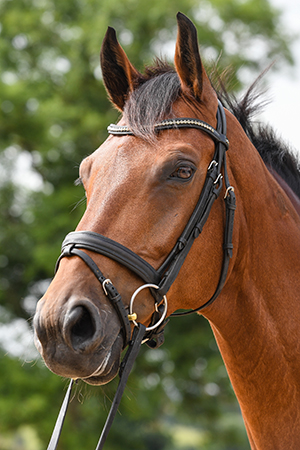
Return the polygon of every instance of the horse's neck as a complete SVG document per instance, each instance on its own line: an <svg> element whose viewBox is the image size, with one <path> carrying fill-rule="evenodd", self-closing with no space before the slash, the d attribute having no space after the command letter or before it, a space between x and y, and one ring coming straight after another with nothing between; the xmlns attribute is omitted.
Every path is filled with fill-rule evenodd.
<svg viewBox="0 0 300 450"><path fill-rule="evenodd" d="M241 187L238 222L239 241L235 263L221 296L205 314L210 321L240 405L253 449L262 450L280 449L299 450L300 440L300 279L299 275L300 235L300 220L288 198L265 168L261 166L255 172L256 183L252 183L252 193L249 186L245 187L245 199Z"/></svg>
<svg viewBox="0 0 300 450"><path fill-rule="evenodd" d="M299 215L300 215L300 200L299 198L290 187L275 170L270 167L267 167L269 171L273 176L285 192L296 210Z"/></svg>

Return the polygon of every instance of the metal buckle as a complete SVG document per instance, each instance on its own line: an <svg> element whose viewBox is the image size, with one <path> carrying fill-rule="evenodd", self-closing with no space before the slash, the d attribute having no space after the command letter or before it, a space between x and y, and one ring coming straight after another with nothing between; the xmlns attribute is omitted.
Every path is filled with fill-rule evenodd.
<svg viewBox="0 0 300 450"><path fill-rule="evenodd" d="M111 280L107 278L107 279L104 280L102 284L102 287L106 296L108 295L108 293L105 286L107 285L105 284L112 284Z"/></svg>
<svg viewBox="0 0 300 450"><path fill-rule="evenodd" d="M221 173L220 173L214 183L215 185L218 184L218 183L223 177Z"/></svg>
<svg viewBox="0 0 300 450"><path fill-rule="evenodd" d="M214 166L218 166L218 162L217 162L214 160L212 160L208 167L207 171L208 171L212 168L213 164Z"/></svg>
<svg viewBox="0 0 300 450"><path fill-rule="evenodd" d="M226 190L224 197L224 199L226 199L228 195L229 191L235 192L234 191L234 187L233 186L229 186Z"/></svg>

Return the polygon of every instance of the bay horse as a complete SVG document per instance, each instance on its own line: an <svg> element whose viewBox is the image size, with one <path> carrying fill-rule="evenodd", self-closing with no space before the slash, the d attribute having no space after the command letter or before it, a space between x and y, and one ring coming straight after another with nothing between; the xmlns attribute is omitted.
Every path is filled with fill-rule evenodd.
<svg viewBox="0 0 300 450"><path fill-rule="evenodd" d="M298 450L300 442L300 267L299 170L287 153L277 152L277 164L271 151L272 141L263 133L252 135L246 124L242 128L238 107L233 113L222 107L205 71L199 53L196 28L185 15L177 13L178 31L175 55L175 69L160 62L142 74L133 67L117 40L114 29L109 28L104 39L101 52L101 63L104 83L112 103L122 114L119 124L109 127L110 136L96 151L82 161L80 168L80 179L85 189L87 200L86 210L74 233L67 236L55 277L38 305L34 320L36 345L49 368L56 374L98 385L105 384L114 378L119 369L121 353L139 323L151 330L157 320L164 326L163 319L178 310L198 310L210 323L242 412L252 450ZM205 202L201 220L193 220L200 201ZM208 185L215 201L202 200ZM269 151L258 153L265 137L269 144ZM193 219L192 240L187 239L187 226ZM289 179L293 170L297 193L293 189ZM184 257L179 265L174 264L185 251ZM235 208L235 220L227 220ZM232 203L227 209L228 197Z"/></svg>

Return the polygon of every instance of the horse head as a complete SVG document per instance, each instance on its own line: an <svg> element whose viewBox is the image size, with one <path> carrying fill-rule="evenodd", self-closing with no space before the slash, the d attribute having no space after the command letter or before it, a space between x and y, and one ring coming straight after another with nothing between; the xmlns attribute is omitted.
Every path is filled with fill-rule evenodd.
<svg viewBox="0 0 300 450"><path fill-rule="evenodd" d="M208 168L213 158L215 147L214 139L202 129L175 126L171 129L157 128L157 124L176 118L189 118L198 120L215 130L217 122L218 101L201 61L198 46L196 29L188 18L178 13L178 33L175 54L175 70L161 61L142 74L133 67L117 40L114 29L109 28L104 39L101 52L101 63L104 83L111 101L122 114L116 130L130 130L124 134L112 133L96 151L82 161L80 168L80 179L85 189L87 200L86 210L75 232L89 232L90 240L98 234L132 252L155 270L163 265L191 217L205 183ZM36 344L48 367L54 372L65 377L80 378L91 384L103 384L111 380L117 373L124 344L124 326L106 294L105 286L107 279L121 295L126 313L135 292L134 315L129 334L134 327L135 319L147 326L151 323L155 309L160 302L150 290L137 291L145 282L140 275L108 255L96 253L87 246L82 252L96 265L94 273L81 257L64 253L55 276L43 298L39 301L34 321ZM201 236L193 245L168 293L168 316L180 307L185 309L199 307L213 294L218 281L221 268L224 220L224 205L218 202L211 210L209 221L214 225L205 227ZM97 267L102 271L104 285L97 280Z"/></svg>

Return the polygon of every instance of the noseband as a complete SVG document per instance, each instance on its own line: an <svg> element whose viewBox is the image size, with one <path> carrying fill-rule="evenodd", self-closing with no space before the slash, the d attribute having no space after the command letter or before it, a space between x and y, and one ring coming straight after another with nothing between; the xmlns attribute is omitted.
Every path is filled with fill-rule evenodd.
<svg viewBox="0 0 300 450"><path fill-rule="evenodd" d="M199 236L207 220L213 204L221 192L224 180L226 189L224 198L226 207L226 219L223 243L223 261L219 281L213 296L202 305L195 309L171 314L171 316L180 316L200 311L213 303L220 293L225 283L233 247L232 240L234 216L236 205L234 190L229 181L226 163L226 151L230 145L226 135L226 116L222 105L219 101L217 113L217 129L198 119L184 118L165 120L153 126L157 132L168 129L191 128L196 128L209 134L215 142L215 152L212 160L208 167L205 182L198 201L192 214L184 230L171 251L161 266L156 270L146 261L126 247L119 243L95 232L87 231L70 232L62 243L62 252L56 264L56 271L60 261L64 257L78 256L86 263L101 284L105 294L113 305L119 317L124 338L124 349L129 343L129 348L121 364L119 385L110 412L99 441L96 450L102 449L120 401L129 374L142 342L146 341L150 347L157 347L163 343L163 330L166 323L167 303L166 294L175 280L195 239ZM104 276L93 260L84 250L92 251L110 258L128 268L142 279L146 284L137 289L132 296L128 313L118 292L111 281ZM137 316L133 310L133 303L139 291L148 286L156 302L151 322L148 328L137 321ZM63 404L50 442L47 450L55 450L65 416L73 380L70 385ZM134 135L127 126L109 125L108 132L113 135ZM134 326L132 338L130 321Z"/></svg>

